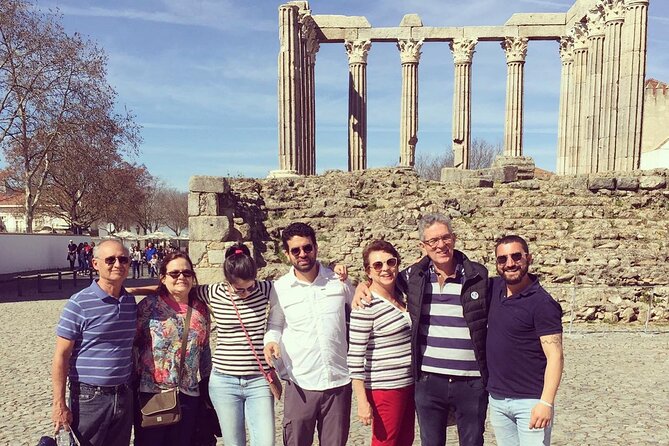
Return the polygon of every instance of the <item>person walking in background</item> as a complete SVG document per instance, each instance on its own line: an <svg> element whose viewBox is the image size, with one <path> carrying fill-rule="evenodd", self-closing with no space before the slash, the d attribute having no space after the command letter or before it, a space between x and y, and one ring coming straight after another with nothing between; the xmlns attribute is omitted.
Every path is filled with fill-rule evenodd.
<svg viewBox="0 0 669 446"><path fill-rule="evenodd" d="M156 277L158 276L159 264L158 256L157 253L154 253L150 261L149 262L150 276L151 278Z"/></svg>
<svg viewBox="0 0 669 446"><path fill-rule="evenodd" d="M79 274L84 274L86 263L86 255L83 242L80 242L77 248L77 258L78 266L77 270Z"/></svg>
<svg viewBox="0 0 669 446"><path fill-rule="evenodd" d="M409 446L413 445L415 415L413 378L411 371L411 326L405 298L396 288L396 280L399 273L400 257L393 245L383 240L376 240L366 246L363 252L363 267L372 283L368 286L372 296L371 302L363 309L351 312L348 363L353 388L358 404L358 417L364 425L372 425L372 446Z"/></svg>
<svg viewBox="0 0 669 446"><path fill-rule="evenodd" d="M198 374L204 379L208 378L211 370L211 354L209 342L210 326L208 310L204 303L194 298L191 292L197 280L190 257L183 253L176 253L166 257L159 271L160 284L156 295L146 297L137 305L137 333L134 346L139 382L139 399L140 403L154 394L178 387L181 421L170 426L143 428L140 423L135 423L135 446L189 446L194 433L199 403L199 389ZM185 336L187 345L182 345ZM184 335L184 329L189 331ZM141 419L139 412L137 419Z"/></svg>
<svg viewBox="0 0 669 446"><path fill-rule="evenodd" d="M140 266L142 259L142 254L137 246L133 246L131 254L132 268L132 279L141 278L141 270Z"/></svg>
<svg viewBox="0 0 669 446"><path fill-rule="evenodd" d="M487 354L490 376L488 384L490 412L490 418L498 446L549 446L550 441L555 401L563 370L563 363L561 307L540 284L537 277L528 272L533 260L526 241L518 236L510 235L497 240L495 249L497 277L492 280L490 309L487 339Z"/></svg>
<svg viewBox="0 0 669 446"><path fill-rule="evenodd" d="M72 271L74 271L75 267L74 267L76 259L77 259L77 246L78 245L74 244L73 240L69 240L67 256L67 260L69 261L70 269Z"/></svg>
<svg viewBox="0 0 669 446"><path fill-rule="evenodd" d="M132 373L132 347L136 329L137 312L135 298L123 288L123 283L128 274L129 260L127 249L118 241L109 240L101 243L95 248L92 266L99 271L99 278L88 287L72 296L63 309L56 331L57 337L52 369L53 399L52 419L56 432L62 427L70 428L84 444L93 444L97 446L125 446L129 445L132 423L132 391L129 384ZM69 379L69 405L65 397L66 385Z"/></svg>

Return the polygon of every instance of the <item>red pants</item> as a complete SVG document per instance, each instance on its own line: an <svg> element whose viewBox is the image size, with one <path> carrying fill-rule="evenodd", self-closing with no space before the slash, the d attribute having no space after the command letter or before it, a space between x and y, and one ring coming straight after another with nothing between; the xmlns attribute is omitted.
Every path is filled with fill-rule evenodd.
<svg viewBox="0 0 669 446"><path fill-rule="evenodd" d="M414 399L414 385L398 389L380 390L366 390L367 397L373 410L372 431L372 446L412 446L414 438L415 408Z"/></svg>

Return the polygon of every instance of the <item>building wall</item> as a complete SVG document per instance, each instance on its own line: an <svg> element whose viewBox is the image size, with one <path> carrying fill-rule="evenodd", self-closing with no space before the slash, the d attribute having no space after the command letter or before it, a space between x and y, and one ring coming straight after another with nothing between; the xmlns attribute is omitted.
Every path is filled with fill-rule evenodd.
<svg viewBox="0 0 669 446"><path fill-rule="evenodd" d="M659 149L669 138L669 85L660 83L658 84L647 84L645 92L644 109L643 133L642 140L642 154ZM669 167L669 166L655 166L653 167Z"/></svg>
<svg viewBox="0 0 669 446"><path fill-rule="evenodd" d="M49 234L22 234L0 233L0 274L8 274L26 271L65 269L69 267L69 263L66 259L68 242L71 238L75 243L86 242L91 243L91 238L87 236L55 235Z"/></svg>

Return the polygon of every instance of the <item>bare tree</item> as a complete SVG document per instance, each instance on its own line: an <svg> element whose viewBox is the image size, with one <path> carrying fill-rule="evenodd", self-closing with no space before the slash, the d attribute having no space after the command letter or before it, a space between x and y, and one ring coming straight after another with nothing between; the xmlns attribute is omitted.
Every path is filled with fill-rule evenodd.
<svg viewBox="0 0 669 446"><path fill-rule="evenodd" d="M426 179L439 181L441 177L441 170L445 167L452 167L454 159L453 153L449 150L448 152L439 155L421 154L416 155L415 169L420 176ZM474 138L472 142L470 150L469 169L481 169L491 167L496 157L502 153L502 143L491 143L482 139Z"/></svg>
<svg viewBox="0 0 669 446"><path fill-rule="evenodd" d="M171 229L178 237L188 226L188 193L180 191L171 187L166 187L157 193L157 198L163 211L163 219L164 225Z"/></svg>

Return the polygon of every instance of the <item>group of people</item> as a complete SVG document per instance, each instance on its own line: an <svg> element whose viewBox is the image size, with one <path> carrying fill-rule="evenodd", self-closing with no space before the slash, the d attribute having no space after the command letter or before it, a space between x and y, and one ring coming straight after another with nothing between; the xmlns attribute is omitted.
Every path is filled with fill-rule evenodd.
<svg viewBox="0 0 669 446"><path fill-rule="evenodd" d="M362 260L368 281L353 289L342 266L333 271L319 262L315 230L305 223L291 223L281 234L283 250L292 268L275 282L257 280L257 267L247 247L239 243L225 251L224 282L199 286L191 260L182 252L167 253L158 272L159 286L142 289L123 288L131 257L121 243L111 240L97 245L92 261L101 278L68 300L58 325L53 367L53 419L56 429L66 426L88 445L129 445L134 419L135 445L189 445L196 429L198 398L207 390L217 414L225 445L246 445L247 430L251 446L274 445L274 399L267 378L272 367L284 381L283 445L312 445L316 431L321 445L345 445L349 436L352 393L356 395L358 420L372 427L372 445L412 445L414 438L414 417L417 413L422 445L445 445L448 420L455 420L461 445L482 445L487 408L499 445L548 445L563 363L561 309L528 270L533 260L526 242L516 235L498 239L495 249L497 277L489 280L486 268L455 249L456 237L446 216L436 214L423 216L418 227L424 258L401 271L400 253L387 241L377 240L364 247ZM140 427L138 406L133 408L133 386L142 397L179 387L182 418L179 423L164 427ZM208 343L212 325L216 326L216 344L212 354ZM137 305L133 294L151 294ZM68 405L65 389L69 381L70 397Z"/></svg>
<svg viewBox="0 0 669 446"><path fill-rule="evenodd" d="M92 263L93 251L96 243L91 242L90 246L88 242L79 243L78 245L73 242L73 240L69 240L66 259L69 262L70 270L75 272L75 262L77 262L76 270L78 274L86 275L93 271Z"/></svg>

